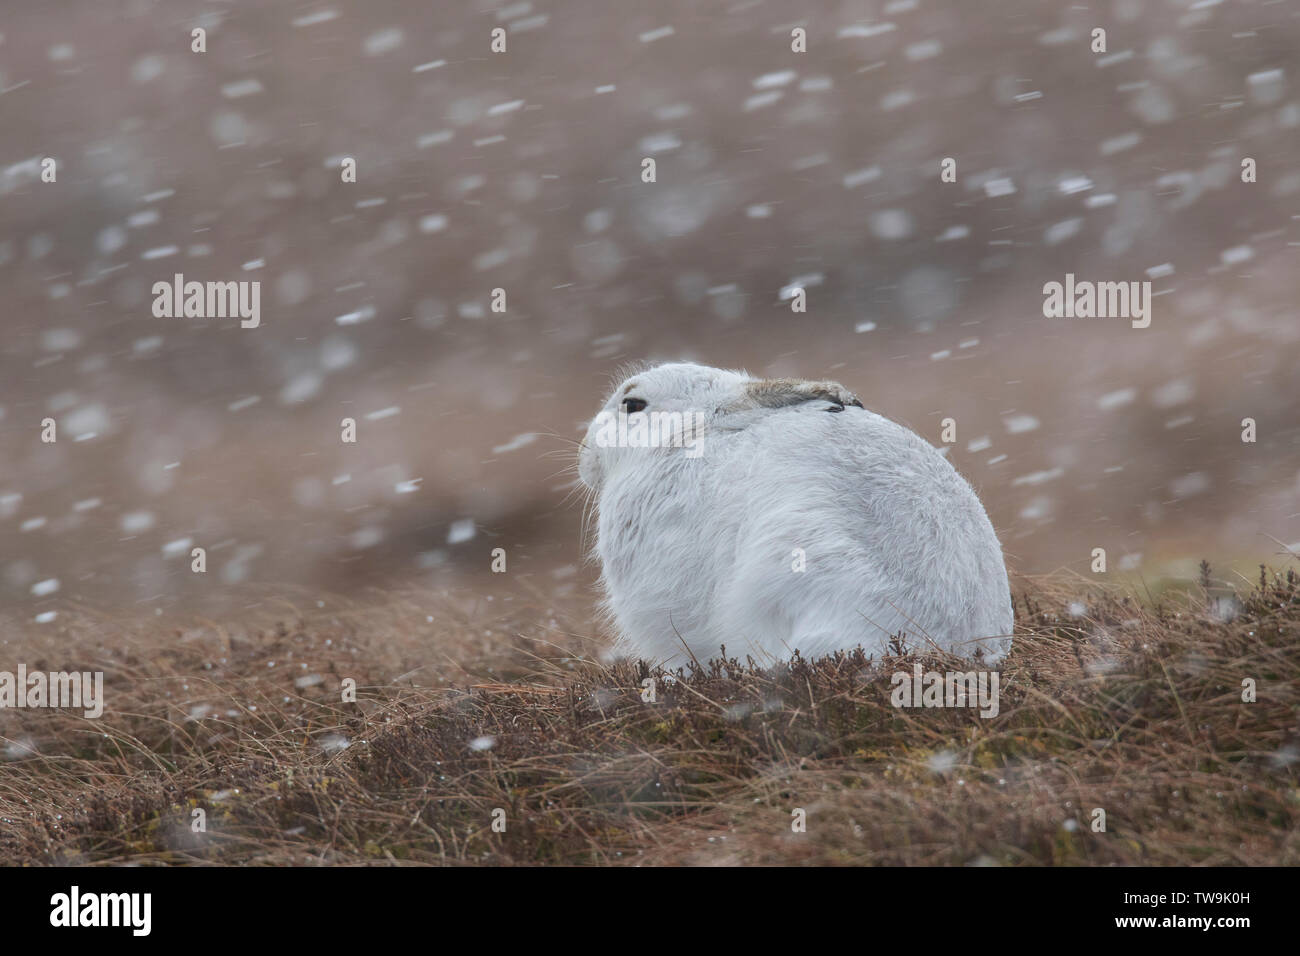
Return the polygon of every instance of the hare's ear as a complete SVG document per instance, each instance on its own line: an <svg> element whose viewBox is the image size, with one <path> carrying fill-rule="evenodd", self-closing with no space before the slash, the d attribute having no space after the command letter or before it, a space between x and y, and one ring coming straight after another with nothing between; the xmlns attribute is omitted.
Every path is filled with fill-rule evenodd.
<svg viewBox="0 0 1300 956"><path fill-rule="evenodd" d="M824 381L816 382L794 379L761 379L746 383L741 397L731 405L724 407L721 411L735 411L751 408L781 408L819 400L829 401L833 407L828 411L842 411L845 406L863 407L858 397L837 383Z"/></svg>

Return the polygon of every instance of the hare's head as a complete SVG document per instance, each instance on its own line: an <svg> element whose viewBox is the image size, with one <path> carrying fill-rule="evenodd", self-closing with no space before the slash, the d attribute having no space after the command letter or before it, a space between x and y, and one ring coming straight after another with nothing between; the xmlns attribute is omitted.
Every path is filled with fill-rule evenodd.
<svg viewBox="0 0 1300 956"><path fill-rule="evenodd" d="M706 433L713 428L741 428L766 411L811 401L829 401L827 411L843 411L846 406L863 407L854 395L835 383L784 379L756 379L742 371L725 370L689 363L668 363L642 369L621 379L589 425L579 453L579 476L588 488L596 489L610 472L636 455L680 454L692 459L701 456Z"/></svg>
<svg viewBox="0 0 1300 956"><path fill-rule="evenodd" d="M689 363L670 363L646 368L621 378L589 425L579 453L579 476L585 485L596 489L610 472L634 456L677 453L699 458L704 434L719 407L732 404L742 394L749 377L743 372L728 371Z"/></svg>

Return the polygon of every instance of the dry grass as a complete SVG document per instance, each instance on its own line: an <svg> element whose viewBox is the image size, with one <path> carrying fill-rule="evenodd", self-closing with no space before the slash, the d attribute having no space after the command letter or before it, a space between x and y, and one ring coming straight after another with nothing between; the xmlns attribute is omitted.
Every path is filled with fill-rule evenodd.
<svg viewBox="0 0 1300 956"><path fill-rule="evenodd" d="M1299 585L1291 573L1271 576L1227 613L1203 589L1167 594L1154 607L1062 577L1022 582L1017 647L1002 669L1001 712L991 720L962 709L899 710L890 704L890 672L912 668L910 656L871 663L856 653L761 673L738 661L715 662L657 686L657 703L641 701L644 665L598 663L591 638L561 635L566 616L542 598L498 600L495 615L409 596L353 606L284 610L279 624L226 629L210 622L175 631L147 621L133 627L66 610L55 629L8 625L0 669L103 669L106 711L96 722L69 711L0 710L0 860L12 864L90 863L883 864L1300 864ZM343 677L358 681L358 703L339 702ZM791 832L792 808L807 810L807 832ZM1242 703L1242 679L1257 680L1258 702ZM1107 811L1106 833L1089 828L1095 807ZM190 829L195 807L206 811L206 833ZM495 808L505 810L506 832L492 832ZM955 669L937 658L920 658L928 669ZM1087 605L1080 617L1066 612L1071 601Z"/></svg>

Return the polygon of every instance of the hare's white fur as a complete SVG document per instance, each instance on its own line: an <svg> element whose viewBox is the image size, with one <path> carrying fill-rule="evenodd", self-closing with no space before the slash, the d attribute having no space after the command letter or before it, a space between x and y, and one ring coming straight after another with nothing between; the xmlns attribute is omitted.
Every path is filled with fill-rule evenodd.
<svg viewBox="0 0 1300 956"><path fill-rule="evenodd" d="M877 657L887 652L891 635L904 634L905 647L935 647L993 664L1010 650L1013 616L1008 580L997 536L975 492L942 455L912 431L856 405L856 398L834 383L755 379L744 373L685 363L663 364L630 376L613 391L601 411L616 414L627 397L647 402L647 412L702 413L704 428L694 457L684 447L603 447L596 432L607 416L594 418L580 449L579 472L598 510L595 549L601 564L601 580L621 653L678 667L692 655L702 661L726 653L768 664L798 651L807 659L859 645ZM806 571L796 571L798 548L805 555Z"/></svg>

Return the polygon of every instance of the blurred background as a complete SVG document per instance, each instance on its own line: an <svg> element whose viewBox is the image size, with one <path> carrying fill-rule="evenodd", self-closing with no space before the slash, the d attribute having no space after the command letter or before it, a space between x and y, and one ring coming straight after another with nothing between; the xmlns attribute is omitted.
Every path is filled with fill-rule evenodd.
<svg viewBox="0 0 1300 956"><path fill-rule="evenodd" d="M100 0L3 6L0 35L0 601L22 619L46 620L62 601L178 609L241 601L241 586L348 589L485 580L493 548L506 548L511 577L580 596L590 583L572 467L574 442L623 361L684 358L763 374L834 378L938 446L943 418L957 421L948 456L982 495L1016 573L1089 568L1092 548L1106 547L1112 570L1155 578L1188 574L1200 558L1245 572L1300 542L1300 347L1296 271L1300 245L1300 5L1290 2L850 0L846 2L561 0L435 3ZM1044 319L1042 286L1069 273L1091 281L1152 281L1153 323L1143 330L1122 319ZM181 272L188 281L261 281L261 327L220 319L154 318L151 286ZM208 574L190 573L192 546L207 548ZM358 443L340 442L342 418L357 419ZM791 312L790 287L806 289L807 313ZM1242 418L1257 420L1258 443L1241 442ZM58 421L58 442L40 442L43 418ZM341 182L341 158L356 159L357 182ZM506 289L507 312L490 311L491 289ZM656 159L657 182L641 182L642 158ZM1240 181L1244 157L1257 161L1257 183ZM492 29L506 30L507 52L490 52ZM807 30L807 53L791 51L793 28ZM1091 51L1093 28L1106 29L1107 53ZM956 183L939 181L945 157L956 160ZM41 182L43 158L56 159L57 181ZM195 27L206 30L206 53L190 52Z"/></svg>

